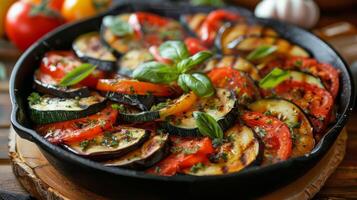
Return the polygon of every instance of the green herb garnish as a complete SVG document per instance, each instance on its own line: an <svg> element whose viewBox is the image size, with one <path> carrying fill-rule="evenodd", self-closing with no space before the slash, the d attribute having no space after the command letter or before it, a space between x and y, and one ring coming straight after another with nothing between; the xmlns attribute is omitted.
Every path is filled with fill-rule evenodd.
<svg viewBox="0 0 357 200"><path fill-rule="evenodd" d="M222 129L216 120L210 115L206 113L197 111L193 113L193 116L196 122L196 124L199 130L202 135L207 136L213 139L218 139L223 140L223 131Z"/></svg>
<svg viewBox="0 0 357 200"><path fill-rule="evenodd" d="M264 89L270 89L275 87L284 81L289 78L290 74L288 71L283 70L279 68L274 68L272 71L261 80L259 82L259 86Z"/></svg>
<svg viewBox="0 0 357 200"><path fill-rule="evenodd" d="M128 35L131 35L134 31L132 27L126 22L122 20L119 17L115 16L105 16L103 20L103 24L110 29L111 32L115 35L120 37Z"/></svg>
<svg viewBox="0 0 357 200"><path fill-rule="evenodd" d="M204 164L200 162L201 163L198 163L194 165L190 168L190 171L193 173L197 173L199 170L204 168L206 166Z"/></svg>
<svg viewBox="0 0 357 200"><path fill-rule="evenodd" d="M178 83L181 88L186 92L188 92L187 89L191 90L196 94L201 97L208 97L213 95L215 91L215 90L210 80L206 75L198 73L193 73L195 74L181 74L179 77Z"/></svg>
<svg viewBox="0 0 357 200"><path fill-rule="evenodd" d="M277 50L277 47L275 46L265 45L263 45L257 48L248 55L247 58L248 60L253 61L264 58L265 57L273 53Z"/></svg>
<svg viewBox="0 0 357 200"><path fill-rule="evenodd" d="M28 100L30 105L34 105L40 103L41 101L41 97L38 93L34 92L33 91L27 99Z"/></svg>
<svg viewBox="0 0 357 200"><path fill-rule="evenodd" d="M95 70L96 66L93 65L88 63L85 63L75 68L67 74L66 75L61 81L59 85L62 86L69 86L74 85L78 83L84 79L88 76Z"/></svg>
<svg viewBox="0 0 357 200"><path fill-rule="evenodd" d="M122 113L126 111L126 110L123 104L112 104L111 107L116 110L117 110Z"/></svg>
<svg viewBox="0 0 357 200"><path fill-rule="evenodd" d="M151 62L146 62L139 65L139 66L133 73L133 77L138 80L142 81L146 81L154 83L165 83L167 84L177 80L179 74L175 67L169 66L165 64L154 61L149 61Z"/></svg>
<svg viewBox="0 0 357 200"><path fill-rule="evenodd" d="M177 63L178 62L189 57L189 53L186 46L183 42L179 41L165 41L159 48L159 52L162 57L172 60Z"/></svg>

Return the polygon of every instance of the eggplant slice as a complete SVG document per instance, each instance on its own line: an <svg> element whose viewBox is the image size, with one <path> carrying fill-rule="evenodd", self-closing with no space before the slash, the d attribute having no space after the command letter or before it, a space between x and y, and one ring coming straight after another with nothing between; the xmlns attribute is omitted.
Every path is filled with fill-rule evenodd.
<svg viewBox="0 0 357 200"><path fill-rule="evenodd" d="M116 57L104 46L101 44L99 33L95 32L89 32L91 33L84 34L80 36L73 42L72 47L75 53L82 61L90 63L96 66L98 70L109 71L113 71L116 67Z"/></svg>
<svg viewBox="0 0 357 200"><path fill-rule="evenodd" d="M124 54L120 59L118 63L119 67L118 73L126 76L131 77L134 70L141 64L148 61L153 60L153 57L147 49L139 49L137 50L132 50Z"/></svg>
<svg viewBox="0 0 357 200"><path fill-rule="evenodd" d="M200 163L198 166L197 164L190 168L184 170L184 173L197 176L218 175L238 172L243 169L252 165L261 163L262 157L262 151L263 146L256 136L252 130L246 126L237 124L225 133L225 137L229 140L220 146L215 154L210 157L211 162L206 164Z"/></svg>
<svg viewBox="0 0 357 200"><path fill-rule="evenodd" d="M106 97L112 101L125 104L128 105L134 106L140 109L145 111L150 110L151 106L155 103L156 99L155 96L149 94L147 95L126 94L125 94L113 92L107 92L106 95Z"/></svg>
<svg viewBox="0 0 357 200"><path fill-rule="evenodd" d="M105 108L106 104L106 99L97 93L92 93L92 95L88 97L78 98L65 98L55 97L47 95L42 96L39 101L34 104L30 104L30 114L31 120L37 124L45 124L76 119L88 116L96 113L100 111Z"/></svg>
<svg viewBox="0 0 357 200"><path fill-rule="evenodd" d="M237 103L238 103L233 92L229 90L223 89L217 89L215 96L207 98L201 98L190 110L183 113L182 114L169 117L167 121L162 123L161 125L168 133L181 136L199 136L201 135L197 127L193 114L194 111L200 111L205 112L209 114L217 120L223 130L226 130L231 127L234 123L238 115Z"/></svg>
<svg viewBox="0 0 357 200"><path fill-rule="evenodd" d="M246 55L250 52L263 45L273 45L277 47L277 53L285 55L294 56L309 57L309 53L301 47L293 44L286 40L279 37L278 33L274 30L270 28L255 24L251 25L246 23L227 23L221 27L215 41L216 45L220 51L224 55L235 55L239 54Z"/></svg>
<svg viewBox="0 0 357 200"><path fill-rule="evenodd" d="M119 127L114 131L110 132L106 132L102 135L100 135L91 140L87 140L77 143L69 145L64 145L65 148L78 155L89 158L95 160L102 160L116 158L124 155L138 148L149 138L150 134L147 130L143 129L128 127Z"/></svg>
<svg viewBox="0 0 357 200"><path fill-rule="evenodd" d="M150 138L139 148L117 159L110 160L103 163L106 166L115 167L119 167L135 169L144 169L152 166L164 158L168 154L169 150L169 144L168 146L169 141L168 134L157 134L159 135L154 135Z"/></svg>
<svg viewBox="0 0 357 200"><path fill-rule="evenodd" d="M308 119L300 108L293 103L286 100L280 99L261 99L249 105L248 108L253 111L263 113L266 115L271 115L276 117L283 122L288 125L292 134L293 146L292 157L302 156L311 152L315 145L315 141L313 135L313 129Z"/></svg>
<svg viewBox="0 0 357 200"><path fill-rule="evenodd" d="M228 55L224 55L224 56L210 59L205 65L202 71L206 73L210 71L215 68L227 67L231 67L237 70L244 72L250 76L253 80L257 81L261 79L258 69L250 62L247 60L239 56Z"/></svg>

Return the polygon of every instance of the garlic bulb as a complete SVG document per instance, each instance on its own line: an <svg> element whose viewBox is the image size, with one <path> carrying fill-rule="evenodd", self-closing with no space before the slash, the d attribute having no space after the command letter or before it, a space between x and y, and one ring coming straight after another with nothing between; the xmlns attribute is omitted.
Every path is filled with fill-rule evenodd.
<svg viewBox="0 0 357 200"><path fill-rule="evenodd" d="M255 14L257 17L268 18L274 18L279 20L284 21L306 28L312 28L317 22L319 18L319 9L316 3L312 0L262 0L257 6L255 10Z"/></svg>

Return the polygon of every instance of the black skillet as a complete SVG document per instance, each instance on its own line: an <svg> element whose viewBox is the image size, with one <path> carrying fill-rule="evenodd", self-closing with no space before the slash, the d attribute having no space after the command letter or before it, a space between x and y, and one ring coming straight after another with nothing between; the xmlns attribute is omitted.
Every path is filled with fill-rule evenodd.
<svg viewBox="0 0 357 200"><path fill-rule="evenodd" d="M37 144L50 163L59 171L72 181L85 187L94 192L113 198L127 199L131 198L140 199L158 199L170 199L182 197L189 198L205 196L212 197L232 196L236 199L255 197L283 186L301 176L314 166L330 148L346 123L353 107L355 93L350 71L347 65L339 55L327 44L312 34L297 27L273 20L254 18L250 12L244 9L230 6L228 9L237 11L251 20L274 28L285 38L307 49L318 61L330 63L341 71L340 91L338 98L337 122L331 126L325 135L310 154L306 156L292 159L266 167L252 167L237 173L227 175L202 177L178 175L173 177L164 177L149 175L139 171L105 167L100 164L77 156L57 146L51 144L33 130L28 114L27 97L32 90L32 74L39 65L39 61L46 51L53 49L70 49L73 40L79 35L99 29L103 15L73 24L63 26L44 37L29 48L21 57L16 64L10 80L10 94L13 107L11 121L16 132L22 137ZM178 19L180 14L199 12L209 12L213 8L203 7L193 7L185 4L155 3L143 3L130 1L130 3L123 3L104 14L117 14L125 12L142 11L148 11Z"/></svg>

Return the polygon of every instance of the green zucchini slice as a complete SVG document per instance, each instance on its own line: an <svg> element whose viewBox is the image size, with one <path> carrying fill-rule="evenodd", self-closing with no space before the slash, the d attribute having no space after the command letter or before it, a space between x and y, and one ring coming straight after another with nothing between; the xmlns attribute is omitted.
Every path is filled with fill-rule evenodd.
<svg viewBox="0 0 357 200"><path fill-rule="evenodd" d="M183 173L197 176L218 175L238 172L243 169L252 165L260 163L262 158L262 150L263 145L259 141L252 130L246 126L240 125L238 124L231 128L225 133L225 137L228 138L228 142L225 143L220 146L215 154L210 157L211 162L205 165L201 163L192 167L183 171L185 172Z"/></svg>
<svg viewBox="0 0 357 200"><path fill-rule="evenodd" d="M95 32L89 32L91 33L87 33L80 36L73 42L72 47L75 53L82 61L90 63L96 66L98 70L109 71L113 71L116 67L116 57L104 46L101 44L99 33Z"/></svg>
<svg viewBox="0 0 357 200"><path fill-rule="evenodd" d="M289 71L290 75L289 79L296 81L304 82L309 84L316 85L318 87L325 89L325 88L321 80L318 78L314 76L303 72L297 71Z"/></svg>
<svg viewBox="0 0 357 200"><path fill-rule="evenodd" d="M292 134L293 144L293 150L292 155L293 157L302 156L310 152L314 148L315 142L313 135L313 130L312 126L302 110L297 106L295 104L283 99L261 99L247 106L252 111L263 113L266 115L271 115L276 117L283 122L287 124L290 129Z"/></svg>
<svg viewBox="0 0 357 200"><path fill-rule="evenodd" d="M168 133L176 135L185 136L199 136L200 134L193 116L193 111L200 111L205 112L209 114L214 118L215 118L222 128L223 130L227 130L229 128L233 125L237 118L238 113L237 104L238 104L234 94L232 91L224 89L216 89L216 95L212 97L200 99L189 111L187 111L180 115L168 117L170 118L167 121L161 124L162 128L164 128Z"/></svg>
<svg viewBox="0 0 357 200"><path fill-rule="evenodd" d="M55 97L47 95L42 96L39 101L34 103L30 103L30 114L32 121L38 124L45 124L81 118L89 115L94 114L102 110L106 105L106 99L96 93L92 93L92 95L88 97L78 98L65 98Z"/></svg>
<svg viewBox="0 0 357 200"><path fill-rule="evenodd" d="M147 49L140 49L136 50L132 50L126 53L120 58L119 63L119 68L118 73L123 75L131 77L133 72L140 64L145 62L148 61L153 60L153 57Z"/></svg>
<svg viewBox="0 0 357 200"><path fill-rule="evenodd" d="M111 160L104 162L105 166L115 167L119 167L135 169L142 169L147 168L152 166L164 158L168 154L169 150L169 141L168 134L159 134L151 136L140 148L139 148L119 158Z"/></svg>
<svg viewBox="0 0 357 200"><path fill-rule="evenodd" d="M69 145L65 145L65 148L78 155L89 158L95 160L102 160L116 158L124 155L138 148L148 139L150 135L148 131L143 129L128 127L117 127L115 131L107 132L90 140L87 140Z"/></svg>

